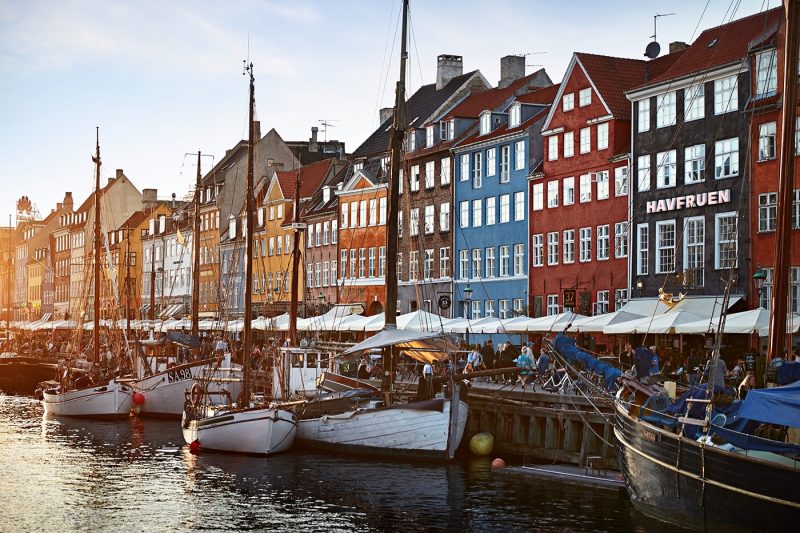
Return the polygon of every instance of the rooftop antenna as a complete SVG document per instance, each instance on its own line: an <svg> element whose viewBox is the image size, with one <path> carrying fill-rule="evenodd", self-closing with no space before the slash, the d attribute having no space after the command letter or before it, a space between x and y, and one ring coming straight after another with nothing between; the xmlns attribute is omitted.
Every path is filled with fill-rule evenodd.
<svg viewBox="0 0 800 533"><path fill-rule="evenodd" d="M323 126L323 130L324 142L327 142L327 128L330 127L336 127L334 126L336 125L332 123L337 121L339 120L333 119L322 119L317 121Z"/></svg>
<svg viewBox="0 0 800 533"><path fill-rule="evenodd" d="M654 40L647 45L644 55L650 59L655 59L660 53L661 49L660 45L657 41L657 19L660 17L672 16L676 13L665 13L667 14L656 13L653 18L654 18L654 33L650 37Z"/></svg>

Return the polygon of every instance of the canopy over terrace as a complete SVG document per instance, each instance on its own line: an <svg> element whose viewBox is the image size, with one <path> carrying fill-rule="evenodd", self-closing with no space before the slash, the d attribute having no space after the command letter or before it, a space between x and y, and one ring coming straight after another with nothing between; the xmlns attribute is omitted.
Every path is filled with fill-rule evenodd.
<svg viewBox="0 0 800 533"><path fill-rule="evenodd" d="M452 350L453 346L443 337L441 332L408 331L393 329L384 329L375 335L345 350L342 355L355 355L391 346L418 361L427 363L444 358L447 354L448 350Z"/></svg>
<svg viewBox="0 0 800 533"><path fill-rule="evenodd" d="M602 333L605 326L636 320L644 317L640 315L620 310L613 312L580 319L573 322L573 330L581 333L594 332Z"/></svg>
<svg viewBox="0 0 800 533"><path fill-rule="evenodd" d="M646 316L639 319L608 325L603 327L603 332L607 334L672 334L676 333L676 328L680 325L701 320L700 316L689 312L676 309L673 309L663 314L652 316Z"/></svg>

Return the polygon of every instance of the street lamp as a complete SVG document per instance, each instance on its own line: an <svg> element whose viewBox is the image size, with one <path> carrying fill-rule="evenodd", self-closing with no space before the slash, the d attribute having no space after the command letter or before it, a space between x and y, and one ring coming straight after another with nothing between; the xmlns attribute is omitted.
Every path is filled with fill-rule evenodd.
<svg viewBox="0 0 800 533"><path fill-rule="evenodd" d="M768 274L767 270L759 266L759 269L754 273L753 278L754 285L759 299L760 304L760 299Z"/></svg>
<svg viewBox="0 0 800 533"><path fill-rule="evenodd" d="M463 291L464 297L463 302L464 300L465 307L464 314L464 318L469 318L469 310L472 299L473 290L468 282Z"/></svg>
<svg viewBox="0 0 800 533"><path fill-rule="evenodd" d="M326 297L322 291L320 291L318 295L318 296L320 311L324 308Z"/></svg>
<svg viewBox="0 0 800 533"><path fill-rule="evenodd" d="M641 296L643 291L644 285L644 280L640 278L641 279L637 279L635 285L639 293L639 296Z"/></svg>

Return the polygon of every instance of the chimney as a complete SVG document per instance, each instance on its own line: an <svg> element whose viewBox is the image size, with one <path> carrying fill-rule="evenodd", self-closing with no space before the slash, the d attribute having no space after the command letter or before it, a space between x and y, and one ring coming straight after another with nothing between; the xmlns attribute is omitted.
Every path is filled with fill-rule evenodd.
<svg viewBox="0 0 800 533"><path fill-rule="evenodd" d="M311 128L312 135L310 139L309 146L309 152L316 153L318 150L318 142L317 138L318 132L318 128L315 126Z"/></svg>
<svg viewBox="0 0 800 533"><path fill-rule="evenodd" d="M61 212L63 209L63 204L59 202L60 203L57 203L56 211L59 212Z"/></svg>
<svg viewBox="0 0 800 533"><path fill-rule="evenodd" d="M115 176L117 179L126 177L124 175L123 169L116 169L116 174Z"/></svg>
<svg viewBox="0 0 800 533"><path fill-rule="evenodd" d="M675 42L671 42L669 45L669 54L674 53L685 49L689 47L688 46L686 42L676 41Z"/></svg>
<svg viewBox="0 0 800 533"><path fill-rule="evenodd" d="M157 189L142 189L142 198L143 206L147 208L154 208L157 201Z"/></svg>
<svg viewBox="0 0 800 533"><path fill-rule="evenodd" d="M260 130L260 121L254 120L253 123L254 135L254 139L258 141L261 137Z"/></svg>
<svg viewBox="0 0 800 533"><path fill-rule="evenodd" d="M437 62L437 78L436 89L439 90L446 86L452 79L463 74L463 60L462 56L450 55L438 55Z"/></svg>
<svg viewBox="0 0 800 533"><path fill-rule="evenodd" d="M513 55L508 55L501 58L501 78L498 83L498 88L503 88L509 86L512 82L525 76L525 56Z"/></svg>
<svg viewBox="0 0 800 533"><path fill-rule="evenodd" d="M73 200L72 193L70 192L66 192L65 195L63 202L64 206L67 210L72 211L73 209Z"/></svg>
<svg viewBox="0 0 800 533"><path fill-rule="evenodd" d="M117 178L113 177L109 177L107 183L107 185L110 185L115 182Z"/></svg>
<svg viewBox="0 0 800 533"><path fill-rule="evenodd" d="M385 108L381 108L379 112L379 116L380 124L383 124L393 116L394 107L389 107Z"/></svg>

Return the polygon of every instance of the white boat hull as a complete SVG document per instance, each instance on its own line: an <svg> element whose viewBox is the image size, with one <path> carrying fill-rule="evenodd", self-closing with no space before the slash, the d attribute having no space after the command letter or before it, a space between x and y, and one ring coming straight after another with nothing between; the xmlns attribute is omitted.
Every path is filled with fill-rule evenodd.
<svg viewBox="0 0 800 533"><path fill-rule="evenodd" d="M186 419L188 414L184 412L183 429L184 440L188 444L193 445L193 449L249 454L269 455L288 450L294 442L297 432L297 421L293 412L272 408L252 408L245 410L220 411L212 416L190 420Z"/></svg>
<svg viewBox="0 0 800 533"><path fill-rule="evenodd" d="M224 368L217 368L205 361L194 364L181 365L138 380L133 380L129 382L133 389L143 395L144 401L137 409L139 414L152 416L180 418L183 412L186 396L186 390L190 388L195 381L204 378L205 388L211 398L225 398L219 403L228 403L237 399L241 389L241 365L234 364Z"/></svg>
<svg viewBox="0 0 800 533"><path fill-rule="evenodd" d="M467 421L468 405L461 401L451 429L451 399L441 399L399 405L387 408L364 409L299 421L298 429L298 444L312 448L334 451L342 451L380 455L401 455L439 459L450 459L462 440Z"/></svg>
<svg viewBox="0 0 800 533"><path fill-rule="evenodd" d="M127 417L133 405L132 398L133 390L122 383L113 380L106 385L92 387L64 392L43 391L43 405L46 413L61 416L86 417Z"/></svg>

